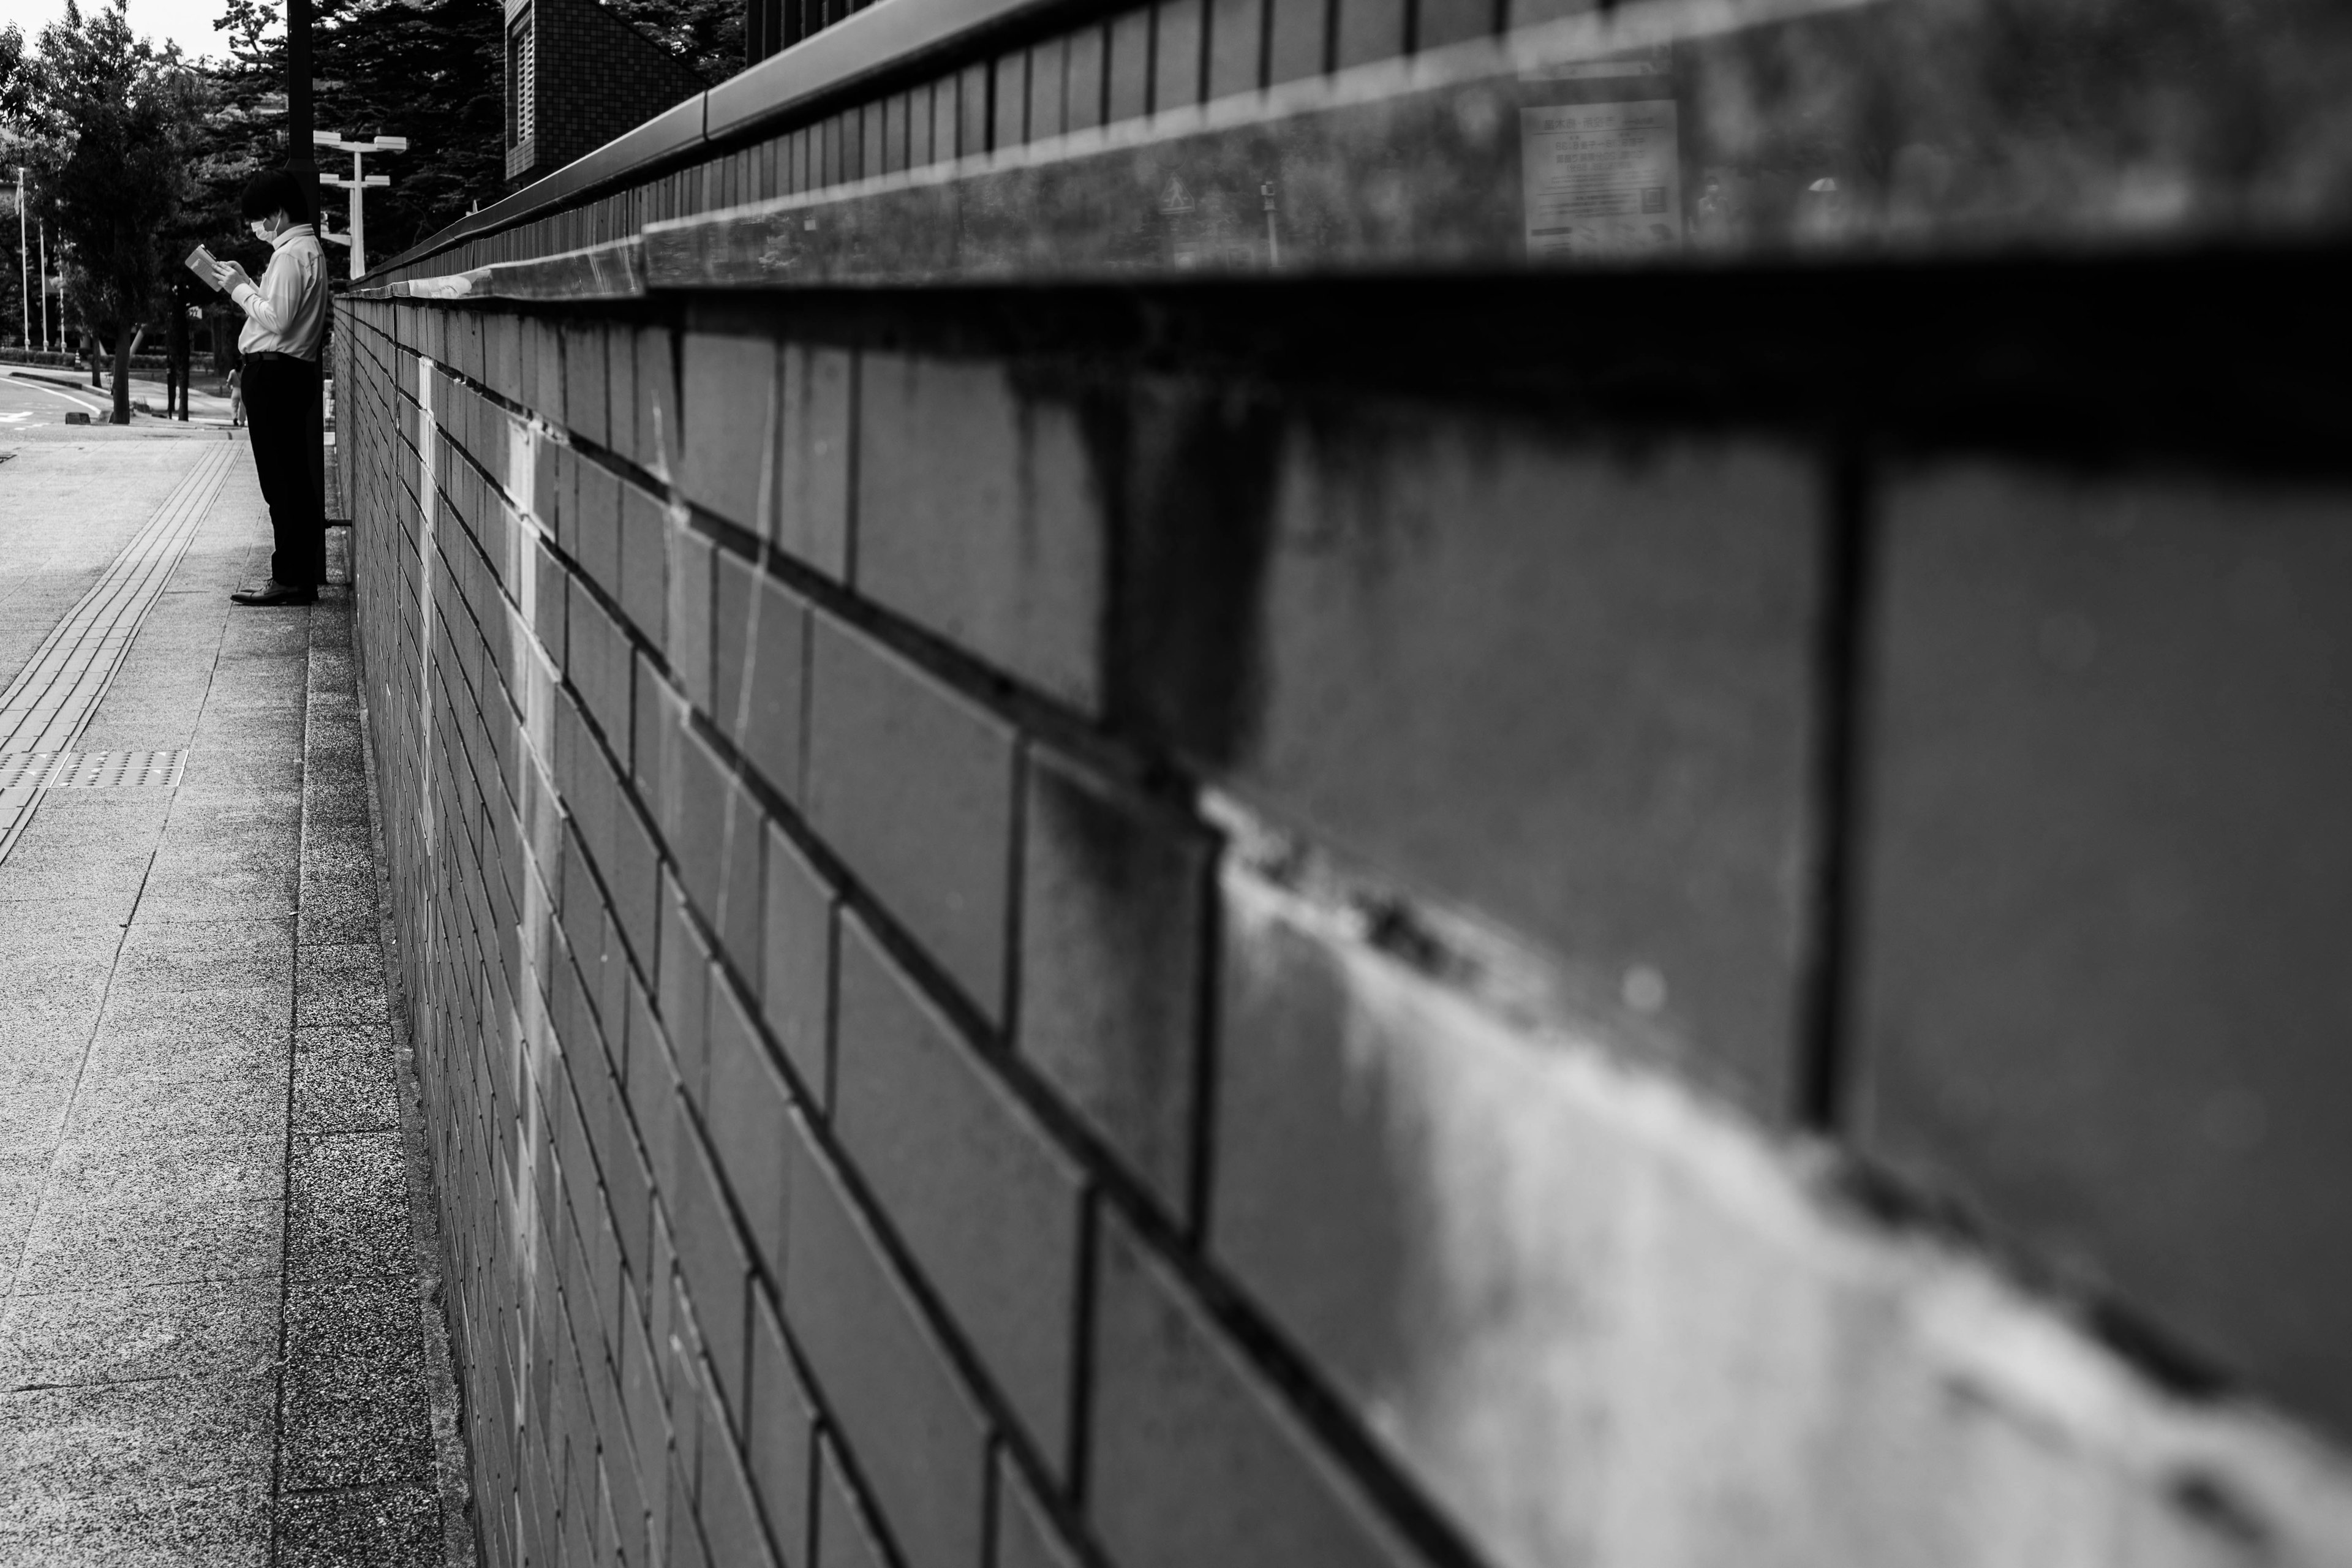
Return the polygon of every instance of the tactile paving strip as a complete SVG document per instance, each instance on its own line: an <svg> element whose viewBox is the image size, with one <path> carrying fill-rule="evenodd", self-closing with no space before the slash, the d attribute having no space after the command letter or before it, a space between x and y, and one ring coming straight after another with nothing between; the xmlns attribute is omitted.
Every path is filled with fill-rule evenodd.
<svg viewBox="0 0 2352 1568"><path fill-rule="evenodd" d="M0 698L0 752L66 751L91 716L149 610L161 594L223 485L236 447L206 445L187 475L74 608L52 630Z"/></svg>
<svg viewBox="0 0 2352 1568"><path fill-rule="evenodd" d="M205 445L189 471L91 588L49 634L0 697L0 755L72 757L71 746L95 712L146 616L164 589L226 481L236 447ZM0 860L5 860L29 821L39 789L54 784L0 785ZM66 787L108 787L69 783ZM125 758L153 753L116 753Z"/></svg>
<svg viewBox="0 0 2352 1568"><path fill-rule="evenodd" d="M84 752L0 752L0 790L58 788L176 787L181 783L186 753L184 750Z"/></svg>

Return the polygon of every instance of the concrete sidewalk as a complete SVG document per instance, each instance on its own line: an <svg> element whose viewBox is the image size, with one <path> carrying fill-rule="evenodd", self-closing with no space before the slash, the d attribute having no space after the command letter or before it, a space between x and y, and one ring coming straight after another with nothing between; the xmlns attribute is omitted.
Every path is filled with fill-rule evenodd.
<svg viewBox="0 0 2352 1568"><path fill-rule="evenodd" d="M140 438L101 429L19 444L0 467L0 1564L469 1564L474 1561L414 1079L386 989L373 834L352 660L349 588L331 588L315 607L247 611L226 603L231 586L266 574L268 527L243 441Z"/></svg>

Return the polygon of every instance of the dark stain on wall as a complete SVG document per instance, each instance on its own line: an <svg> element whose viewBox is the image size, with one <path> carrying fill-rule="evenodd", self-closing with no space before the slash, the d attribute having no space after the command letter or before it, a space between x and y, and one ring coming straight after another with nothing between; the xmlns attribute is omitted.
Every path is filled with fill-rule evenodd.
<svg viewBox="0 0 2352 1568"><path fill-rule="evenodd" d="M1247 754L1256 729L1260 682L1260 599L1274 540L1279 469L1288 426L1285 408L1270 392L1249 385L1144 380L1084 404L1083 426L1097 473L1124 477L1111 490L1111 591L1108 601L1103 686L1113 723L1171 743L1202 763L1220 767Z"/></svg>

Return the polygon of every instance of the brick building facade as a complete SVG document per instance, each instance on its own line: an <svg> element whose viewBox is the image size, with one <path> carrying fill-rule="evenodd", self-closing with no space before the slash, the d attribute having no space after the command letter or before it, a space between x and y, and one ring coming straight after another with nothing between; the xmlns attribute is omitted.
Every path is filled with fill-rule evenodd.
<svg viewBox="0 0 2352 1568"><path fill-rule="evenodd" d="M524 185L575 160L702 89L705 84L683 63L593 0L505 0L506 175L509 182Z"/></svg>

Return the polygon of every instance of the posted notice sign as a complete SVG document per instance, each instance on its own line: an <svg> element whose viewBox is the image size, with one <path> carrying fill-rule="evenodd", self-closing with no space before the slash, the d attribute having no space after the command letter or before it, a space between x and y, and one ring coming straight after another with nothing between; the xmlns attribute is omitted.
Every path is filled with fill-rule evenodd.
<svg viewBox="0 0 2352 1568"><path fill-rule="evenodd" d="M1529 256L1622 254L1676 248L1683 237L1676 110L1673 99L1547 106L1521 110L1526 240Z"/></svg>

